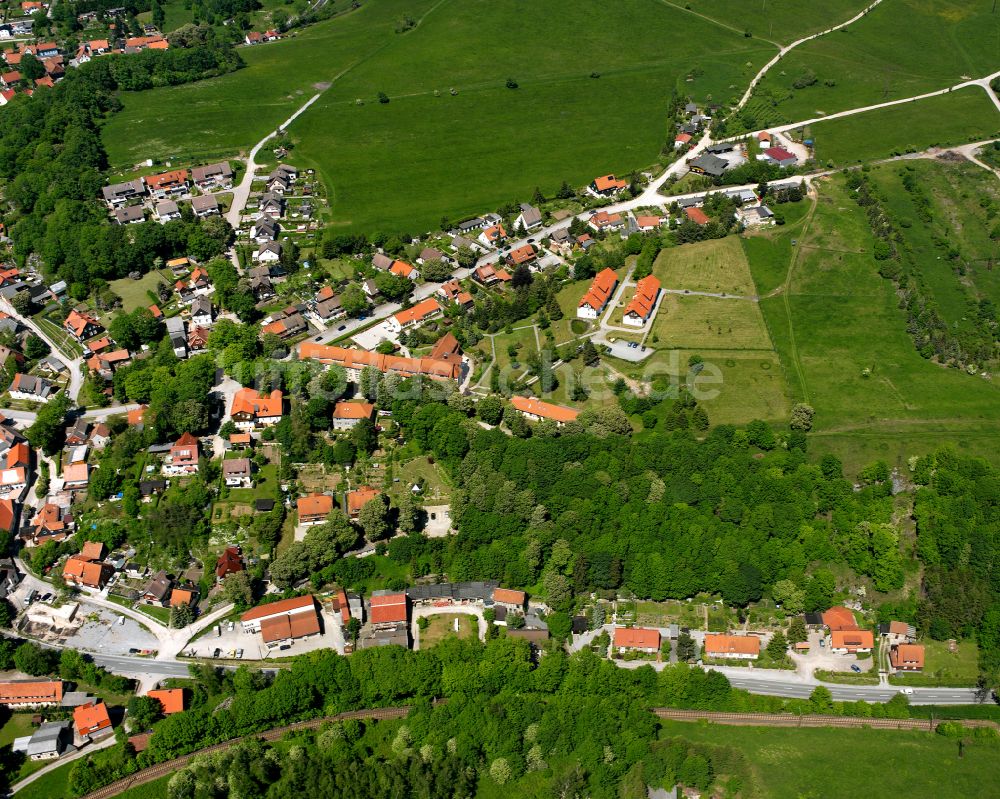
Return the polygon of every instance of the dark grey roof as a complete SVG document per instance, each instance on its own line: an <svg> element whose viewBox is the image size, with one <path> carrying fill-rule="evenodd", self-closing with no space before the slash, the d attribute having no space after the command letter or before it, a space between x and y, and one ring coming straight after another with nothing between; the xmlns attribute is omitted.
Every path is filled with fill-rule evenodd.
<svg viewBox="0 0 1000 799"><path fill-rule="evenodd" d="M114 212L115 218L118 224L127 224L133 222L144 220L143 206L129 206L124 208L118 209Z"/></svg>
<svg viewBox="0 0 1000 799"><path fill-rule="evenodd" d="M215 164L193 167L191 171L194 182L202 182L211 179L232 177L233 172L228 162L221 162Z"/></svg>
<svg viewBox="0 0 1000 799"><path fill-rule="evenodd" d="M216 209L219 207L218 202L214 195L203 195L192 198L192 208L196 211L204 211Z"/></svg>
<svg viewBox="0 0 1000 799"><path fill-rule="evenodd" d="M708 153L719 153L728 152L734 150L735 146L735 142L718 142L707 146L706 149Z"/></svg>
<svg viewBox="0 0 1000 799"><path fill-rule="evenodd" d="M459 600L492 600L493 591L500 585L495 581L477 581L473 582L451 583L412 586L406 589L407 596L414 600L448 599Z"/></svg>
<svg viewBox="0 0 1000 799"><path fill-rule="evenodd" d="M713 176L721 176L725 171L728 166L728 162L711 154L703 154L694 159L689 162L689 167L701 169L704 173Z"/></svg>
<svg viewBox="0 0 1000 799"><path fill-rule="evenodd" d="M113 184L102 188L102 193L106 201L145 194L145 185L141 179L134 180L117 184Z"/></svg>
<svg viewBox="0 0 1000 799"><path fill-rule="evenodd" d="M539 209L529 204L525 203L520 205L521 213L525 225L528 226L536 225L541 223L542 219L541 213Z"/></svg>

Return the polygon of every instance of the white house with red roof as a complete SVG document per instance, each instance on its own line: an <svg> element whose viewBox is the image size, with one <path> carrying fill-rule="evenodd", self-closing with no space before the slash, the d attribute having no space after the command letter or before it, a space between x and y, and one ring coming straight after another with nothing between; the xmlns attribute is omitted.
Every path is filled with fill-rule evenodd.
<svg viewBox="0 0 1000 799"><path fill-rule="evenodd" d="M587 292L581 299L578 304L577 316L584 319L593 320L597 319L610 300L618 283L618 278L615 272L609 268L605 268L596 276Z"/></svg>

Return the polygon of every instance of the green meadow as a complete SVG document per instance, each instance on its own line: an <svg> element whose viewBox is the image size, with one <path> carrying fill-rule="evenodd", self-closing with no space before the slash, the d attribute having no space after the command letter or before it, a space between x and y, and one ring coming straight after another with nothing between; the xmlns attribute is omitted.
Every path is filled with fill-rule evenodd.
<svg viewBox="0 0 1000 799"><path fill-rule="evenodd" d="M886 0L853 25L796 47L764 77L746 111L750 128L813 118L825 114L913 96L960 83L966 79L983 77L996 71L1000 33L1000 14L992 13L992 0Z"/></svg>
<svg viewBox="0 0 1000 799"><path fill-rule="evenodd" d="M822 121L802 129L802 138L813 139L817 163L839 166L876 160L907 152L923 151L929 147L960 144L994 138L1000 135L1000 112L980 87L970 87L954 92L900 105L828 121Z"/></svg>
<svg viewBox="0 0 1000 799"><path fill-rule="evenodd" d="M248 67L217 79L123 96L125 108L103 130L111 162L123 166L145 158L209 157L246 150L319 90L323 96L289 128L296 145L294 161L317 168L328 185L334 225L346 229L419 231L452 217L484 211L514 199L527 200L536 185L551 193L565 180L581 186L598 174L629 171L653 165L669 135L665 113L671 92L678 91L702 101L732 102L776 47L657 0L626 0L610 5L592 0L551 0L544 5L476 0L405 3L400 0L372 0L356 11L312 27L285 41L241 50ZM418 24L408 31L396 33L404 14ZM379 92L391 102L378 103Z"/></svg>
<svg viewBox="0 0 1000 799"><path fill-rule="evenodd" d="M809 402L816 410L812 448L837 453L851 470L879 457L893 464L904 464L909 455L921 454L949 441L995 460L1000 449L1000 434L995 425L1000 389L994 383L926 361L918 354L911 339L892 284L879 275L872 253L873 242L863 211L852 200L839 177L821 183L816 208L790 230L778 232L789 241L760 244L756 238L744 241L751 268L763 299L760 304L771 338L778 352L793 400Z"/></svg>
<svg viewBox="0 0 1000 799"><path fill-rule="evenodd" d="M820 32L851 18L869 4L869 0L826 0L822 3L811 4L805 13L801 0L710 0L686 0L669 3L715 20L718 24L744 32L749 32L753 37L787 44L802 37Z"/></svg>

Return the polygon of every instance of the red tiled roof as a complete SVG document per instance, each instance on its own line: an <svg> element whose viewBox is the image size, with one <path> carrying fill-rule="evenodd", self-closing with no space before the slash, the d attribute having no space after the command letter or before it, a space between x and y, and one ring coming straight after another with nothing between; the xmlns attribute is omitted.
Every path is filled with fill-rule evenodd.
<svg viewBox="0 0 1000 799"><path fill-rule="evenodd" d="M848 608L841 606L835 606L822 613L823 624L828 627L831 631L840 630L852 630L859 629L853 612Z"/></svg>
<svg viewBox="0 0 1000 799"><path fill-rule="evenodd" d="M660 282L653 274L641 279L637 283L635 294L629 304L624 311L624 315L634 314L644 320L648 318L654 307L660 288Z"/></svg>
<svg viewBox="0 0 1000 799"><path fill-rule="evenodd" d="M628 185L627 181L617 179L612 173L608 175L601 176L594 179L593 184L597 191L604 191L616 189L624 189Z"/></svg>
<svg viewBox="0 0 1000 799"><path fill-rule="evenodd" d="M78 556L79 559L89 561L98 561L102 559L104 554L104 544L101 542L87 541L84 544Z"/></svg>
<svg viewBox="0 0 1000 799"><path fill-rule="evenodd" d="M258 606L244 613L241 617L241 621L246 622L284 613L288 613L307 608L314 607L315 603L313 596L308 595L286 599Z"/></svg>
<svg viewBox="0 0 1000 799"><path fill-rule="evenodd" d="M175 170L155 175L145 177L144 180L150 189L157 189L182 184L187 180L188 174L188 169Z"/></svg>
<svg viewBox="0 0 1000 799"><path fill-rule="evenodd" d="M403 310L394 314L394 318L398 321L401 326L404 326L418 322L439 312L441 307L435 298L430 297L407 309Z"/></svg>
<svg viewBox="0 0 1000 799"><path fill-rule="evenodd" d="M519 411L559 422L566 422L575 420L580 412L570 408L546 402L531 397L514 396L510 399L512 406Z"/></svg>
<svg viewBox="0 0 1000 799"><path fill-rule="evenodd" d="M739 636L719 634L707 634L705 638L704 651L707 656L725 657L729 655L759 655L760 649L760 639L754 636Z"/></svg>
<svg viewBox="0 0 1000 799"><path fill-rule="evenodd" d="M796 159L796 156L785 149L781 147L772 147L764 150L764 154L776 161L781 161L791 159Z"/></svg>
<svg viewBox="0 0 1000 799"><path fill-rule="evenodd" d="M333 414L333 418L338 419L370 419L374 411L374 405L369 403L352 401L348 402L336 402Z"/></svg>
<svg viewBox="0 0 1000 799"><path fill-rule="evenodd" d="M404 592L371 597L370 622L376 624L405 622L407 618L407 599Z"/></svg>
<svg viewBox="0 0 1000 799"><path fill-rule="evenodd" d="M0 705L17 704L42 704L47 703L58 704L63 699L63 683L59 680L52 681L22 681L0 682Z"/></svg>
<svg viewBox="0 0 1000 799"><path fill-rule="evenodd" d="M168 715L184 711L184 689L176 688L174 689L161 689L148 691L147 696L159 700L162 706L164 715Z"/></svg>
<svg viewBox="0 0 1000 799"><path fill-rule="evenodd" d="M614 647L618 648L623 647L628 648L659 649L661 636L657 629L616 627L614 631Z"/></svg>
<svg viewBox="0 0 1000 799"><path fill-rule="evenodd" d="M578 307L589 306L598 311L602 309L610 298L618 282L618 278L613 270L606 268L596 275L590 287L578 304Z"/></svg>
<svg viewBox="0 0 1000 799"><path fill-rule="evenodd" d="M107 708L103 700L96 703L89 702L74 709L73 714L74 724L78 732L82 735L87 735L93 732L111 727L111 723Z"/></svg>
<svg viewBox="0 0 1000 799"><path fill-rule="evenodd" d="M831 631L831 649L837 649L846 648L851 649L856 648L871 649L874 645L873 633L869 630L849 629Z"/></svg>
<svg viewBox="0 0 1000 799"><path fill-rule="evenodd" d="M380 490L367 486L363 486L358 489L348 492L346 497L349 516L354 516L370 501L381 494Z"/></svg>
<svg viewBox="0 0 1000 799"><path fill-rule="evenodd" d="M925 650L923 645L915 644L899 644L892 647L890 654L890 660L893 667L897 669L909 668L910 669L923 669L925 661Z"/></svg>
<svg viewBox="0 0 1000 799"><path fill-rule="evenodd" d="M496 602L519 605L523 605L526 599L526 594L522 591L511 589L501 588L494 589L492 598Z"/></svg>
<svg viewBox="0 0 1000 799"><path fill-rule="evenodd" d="M293 615L286 615L265 619L261 623L261 632L263 643L271 643L283 640L299 638L320 633L320 627L319 618L314 609L313 613L301 613Z"/></svg>
<svg viewBox="0 0 1000 799"><path fill-rule="evenodd" d="M325 345L306 340L299 346L299 359L314 358L322 362L336 364L349 369L361 369L366 366L371 366L384 373L394 372L407 377L422 375L438 379L456 379L461 373L460 363L430 358L409 358L392 355L388 355L357 349Z"/></svg>
<svg viewBox="0 0 1000 799"><path fill-rule="evenodd" d="M704 225L709 223L710 219L700 208L694 207L689 207L684 209L686 216L692 221L700 225Z"/></svg>
<svg viewBox="0 0 1000 799"><path fill-rule="evenodd" d="M239 413L247 414L255 418L266 417L282 417L283 392L276 389L267 396L263 396L254 388L242 388L235 393L229 415L234 416Z"/></svg>
<svg viewBox="0 0 1000 799"><path fill-rule="evenodd" d="M319 494L315 494L297 499L297 511L300 519L304 516L325 516L333 510L334 504L333 497L328 495Z"/></svg>
<svg viewBox="0 0 1000 799"><path fill-rule="evenodd" d="M510 252L508 257L513 263L518 265L531 262L537 257L533 247L529 243Z"/></svg>

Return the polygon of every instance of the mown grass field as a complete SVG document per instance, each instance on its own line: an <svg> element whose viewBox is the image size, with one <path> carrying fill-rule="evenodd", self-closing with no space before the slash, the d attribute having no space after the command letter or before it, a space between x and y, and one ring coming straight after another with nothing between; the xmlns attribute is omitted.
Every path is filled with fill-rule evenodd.
<svg viewBox="0 0 1000 799"><path fill-rule="evenodd" d="M334 224L346 229L421 230L438 224L442 216L462 216L530 195L536 185L551 194L564 179L581 186L598 174L628 171L653 164L667 138L665 104L674 89L703 101L734 99L776 47L657 0L624 0L611 6L591 0L552 0L542 6L467 0L372 0L356 11L312 27L285 41L242 50L248 68L210 81L124 96L125 110L106 125L105 135L112 164L130 164L147 157L208 157L244 151L328 83L320 99L290 129L298 144L292 160L319 169L329 188ZM404 13L419 23L412 31L395 33ZM392 100L386 105L375 101L380 91ZM504 87L510 77L519 87Z"/></svg>
<svg viewBox="0 0 1000 799"><path fill-rule="evenodd" d="M775 233L797 239L797 246L785 245L790 255L779 290L759 303L781 360L793 400L810 402L816 411L811 447L818 452L835 452L851 471L877 458L904 466L909 455L921 454L949 442L996 460L1000 438L994 422L1000 391L993 383L927 362L916 353L891 283L879 276L871 254L872 241L864 214L848 195L839 178L820 185L817 207L798 229ZM778 282L781 246L774 244L768 251L748 246L751 269L764 287Z"/></svg>
<svg viewBox="0 0 1000 799"><path fill-rule="evenodd" d="M919 152L934 146L954 145L983 140L1000 135L1000 113L982 88L970 87L958 91L896 106L814 124L803 131L803 138L815 141L815 158L818 163L840 166L871 161L909 152Z"/></svg>
<svg viewBox="0 0 1000 799"><path fill-rule="evenodd" d="M662 250L654 263L653 272L660 280L664 288L689 290L745 296L754 295L755 288L745 255L737 237L726 237Z"/></svg>
<svg viewBox="0 0 1000 799"><path fill-rule="evenodd" d="M794 48L760 83L749 111L758 117L751 128L812 118L820 115L907 97L954 85L968 78L979 78L996 71L1000 14L991 13L992 3L978 0L886 0L857 23ZM797 89L793 84L806 82L815 76L815 82Z"/></svg>
<svg viewBox="0 0 1000 799"><path fill-rule="evenodd" d="M771 351L772 347L758 303L743 299L668 294L662 298L653 329L654 346L658 348L675 348L697 350L758 350Z"/></svg>
<svg viewBox="0 0 1000 799"><path fill-rule="evenodd" d="M692 741L737 748L744 753L755 786L743 794L748 799L801 799L805 797L846 797L864 795L877 785L879 793L892 796L987 799L996 795L996 781L986 775L993 774L999 750L997 743L973 743L965 747L964 756L959 758L958 742L924 732L853 729L784 729L753 727L733 727L663 721L663 736L680 736Z"/></svg>
<svg viewBox="0 0 1000 799"><path fill-rule="evenodd" d="M426 649L438 643L446 637L473 638L478 635L477 619L474 615L455 613L443 613L434 615L428 617L429 625L426 629L420 630L419 635L421 649ZM456 632L456 621L459 629Z"/></svg>

